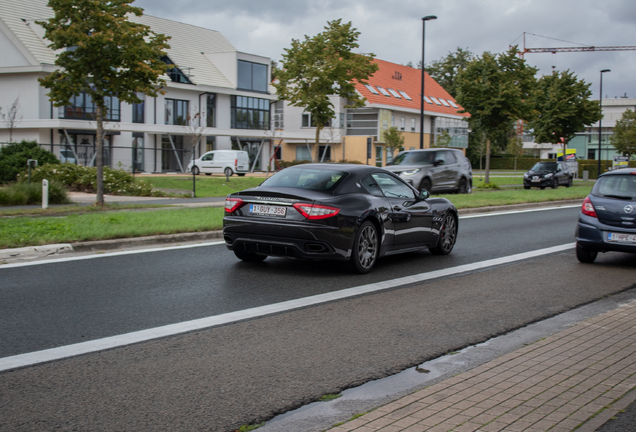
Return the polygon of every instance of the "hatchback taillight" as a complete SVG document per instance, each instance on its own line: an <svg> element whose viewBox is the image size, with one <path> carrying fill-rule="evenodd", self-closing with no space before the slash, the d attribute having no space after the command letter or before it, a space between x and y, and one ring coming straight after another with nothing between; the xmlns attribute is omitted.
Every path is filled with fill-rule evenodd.
<svg viewBox="0 0 636 432"><path fill-rule="evenodd" d="M596 218L598 218L597 213L596 215L595 209L589 197L586 197L582 205L581 212L585 215L590 216Z"/></svg>
<svg viewBox="0 0 636 432"><path fill-rule="evenodd" d="M233 212L243 204L243 200L239 198L233 198L227 197L225 203L225 211L229 213Z"/></svg>
<svg viewBox="0 0 636 432"><path fill-rule="evenodd" d="M312 204L301 203L297 203L292 206L298 211L306 218L310 220L323 219L335 216L339 213L339 209L334 207Z"/></svg>

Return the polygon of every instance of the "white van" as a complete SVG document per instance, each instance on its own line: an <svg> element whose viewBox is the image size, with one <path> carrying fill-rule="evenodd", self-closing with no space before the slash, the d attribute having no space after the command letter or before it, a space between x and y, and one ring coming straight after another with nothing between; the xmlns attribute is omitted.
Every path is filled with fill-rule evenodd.
<svg viewBox="0 0 636 432"><path fill-rule="evenodd" d="M204 172L207 175L214 173L230 176L235 173L243 177L249 170L249 157L247 151L227 150L216 150L204 153L201 157L190 162L187 167L187 171L197 175Z"/></svg>

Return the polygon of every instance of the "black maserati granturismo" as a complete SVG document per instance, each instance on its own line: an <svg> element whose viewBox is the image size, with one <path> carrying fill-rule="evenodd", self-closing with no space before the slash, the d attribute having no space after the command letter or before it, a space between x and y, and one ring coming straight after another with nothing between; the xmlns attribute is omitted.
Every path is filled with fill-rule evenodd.
<svg viewBox="0 0 636 432"><path fill-rule="evenodd" d="M450 254L455 244L458 231L458 216L455 206L447 199L430 197L427 190L418 191L396 175L382 168L350 164L303 164L284 169L264 181L260 186L228 195L226 199L222 233L227 246L242 261L259 262L270 256L288 257L302 259L328 259L347 260L352 270L359 273L368 273L380 257L398 253L426 250L442 255Z"/></svg>

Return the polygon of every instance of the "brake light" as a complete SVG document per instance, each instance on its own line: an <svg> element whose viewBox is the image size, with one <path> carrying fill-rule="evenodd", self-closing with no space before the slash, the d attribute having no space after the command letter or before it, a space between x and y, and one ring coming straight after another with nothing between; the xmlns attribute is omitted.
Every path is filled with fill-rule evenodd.
<svg viewBox="0 0 636 432"><path fill-rule="evenodd" d="M585 215L596 218L598 218L594 207L589 197L586 197L582 205L581 212Z"/></svg>
<svg viewBox="0 0 636 432"><path fill-rule="evenodd" d="M306 218L310 220L324 219L335 216L339 213L339 209L332 207L313 204L297 203L292 206Z"/></svg>
<svg viewBox="0 0 636 432"><path fill-rule="evenodd" d="M227 197L225 203L225 211L229 213L233 212L237 209L244 203L242 199L238 198L233 198Z"/></svg>
<svg viewBox="0 0 636 432"><path fill-rule="evenodd" d="M238 165L238 159L235 159L235 169Z"/></svg>

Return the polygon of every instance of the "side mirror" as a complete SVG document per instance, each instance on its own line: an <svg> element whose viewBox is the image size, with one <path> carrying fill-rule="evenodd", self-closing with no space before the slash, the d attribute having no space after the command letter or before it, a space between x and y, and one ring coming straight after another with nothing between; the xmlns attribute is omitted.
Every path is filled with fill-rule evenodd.
<svg viewBox="0 0 636 432"><path fill-rule="evenodd" d="M421 189L419 195L419 200L423 200L422 201L427 199L431 196L430 195L429 191L425 189Z"/></svg>
<svg viewBox="0 0 636 432"><path fill-rule="evenodd" d="M434 166L436 166L443 165L444 161L440 159L436 160L435 159Z"/></svg>

